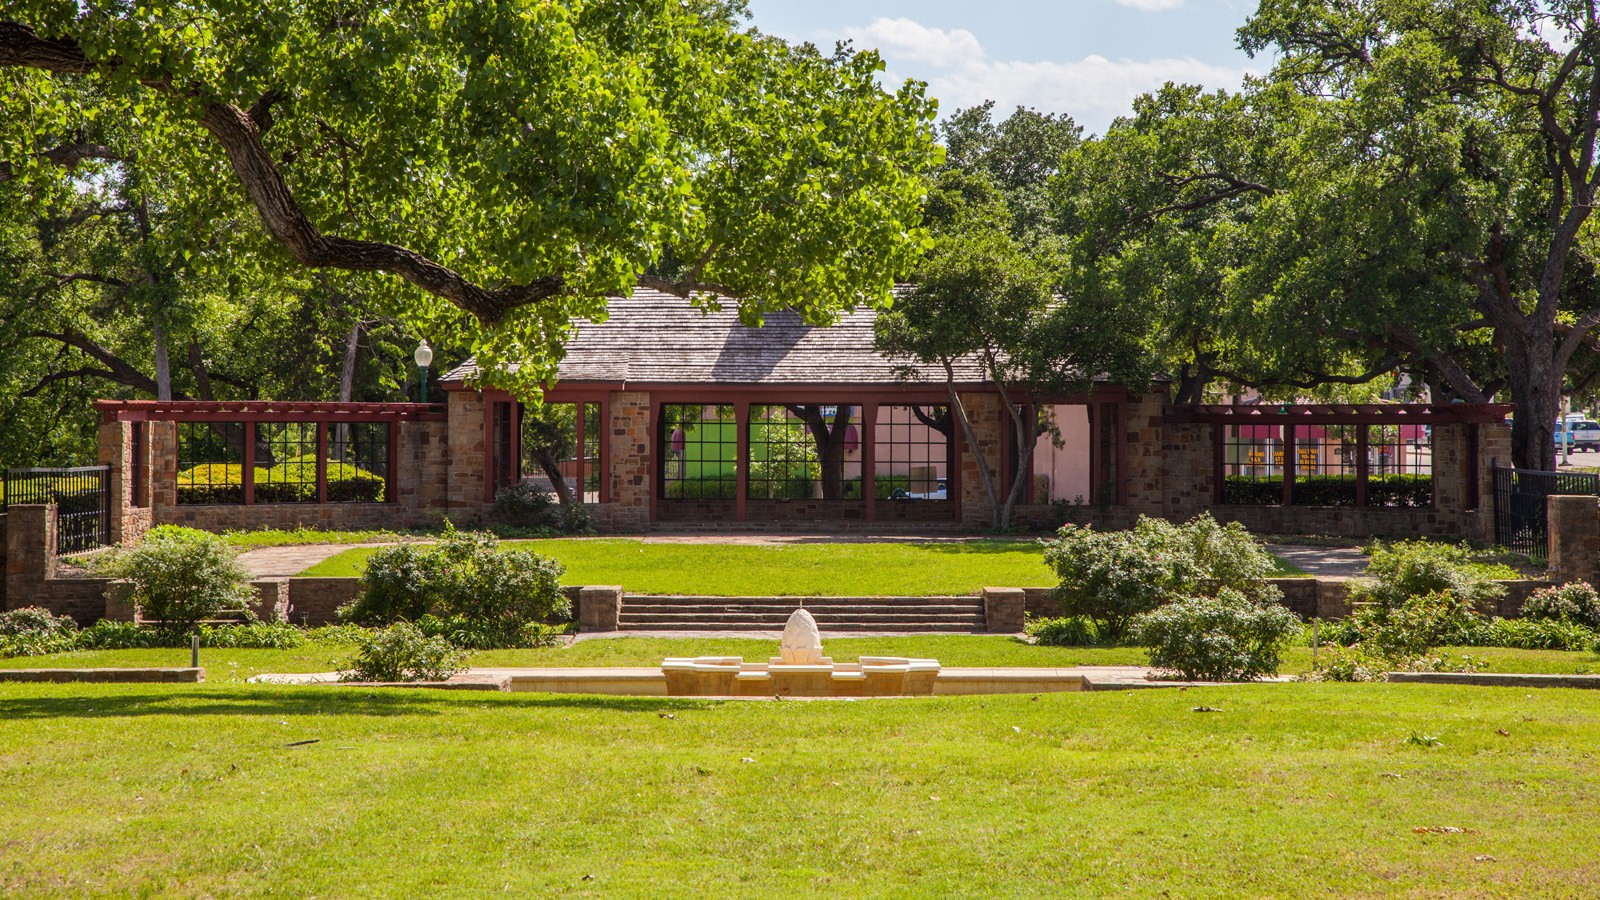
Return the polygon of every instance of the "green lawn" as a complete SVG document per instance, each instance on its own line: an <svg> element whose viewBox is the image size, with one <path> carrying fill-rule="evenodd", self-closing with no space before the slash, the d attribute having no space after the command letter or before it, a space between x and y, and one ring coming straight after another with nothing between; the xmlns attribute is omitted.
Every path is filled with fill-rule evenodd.
<svg viewBox="0 0 1600 900"><path fill-rule="evenodd" d="M1056 580L1037 541L991 540L933 543L830 543L766 545L646 543L631 539L557 539L505 542L560 560L568 569L563 583L580 585L619 584L637 593L693 593L724 596L885 595L914 596L969 593L984 587L1025 587L1053 585ZM359 577L374 548L352 548L312 567L301 574L325 577ZM1282 575L1304 573L1280 561Z"/></svg>
<svg viewBox="0 0 1600 900"><path fill-rule="evenodd" d="M864 655L936 658L945 666L1005 666L1144 665L1148 658L1141 648L1073 648L1034 646L1004 635L925 635L898 637L827 638L824 650L837 661L852 661ZM667 656L740 656L757 661L775 654L777 641L766 639L714 638L625 638L585 639L566 647L531 650L480 651L472 655L471 664L481 666L556 667L609 666L656 666ZM354 656L351 648L339 645L313 644L294 650L201 649L201 661L211 682L240 681L264 672L286 673L332 671ZM1467 655L1480 662L1485 671L1570 674L1582 672L1600 673L1600 656L1589 652L1533 651L1495 648L1444 648L1453 657ZM0 660L0 668L168 667L189 665L188 649L150 650L88 651ZM1311 655L1307 647L1290 648L1285 658L1284 673L1295 674L1310 669Z"/></svg>
<svg viewBox="0 0 1600 900"><path fill-rule="evenodd" d="M842 702L732 702L226 686L0 685L0 894L17 897L70 895L483 897L488 896L1105 896L1109 897L1330 896L1590 896L1600 876L1599 793L1600 692L1387 685L1291 685L1134 692ZM1415 828L1463 828L1459 833L1416 833Z"/></svg>

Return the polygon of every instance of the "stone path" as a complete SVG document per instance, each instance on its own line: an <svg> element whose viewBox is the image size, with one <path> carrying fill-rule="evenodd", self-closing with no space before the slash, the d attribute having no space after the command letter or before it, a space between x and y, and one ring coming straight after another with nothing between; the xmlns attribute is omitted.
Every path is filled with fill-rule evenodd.
<svg viewBox="0 0 1600 900"><path fill-rule="evenodd" d="M287 577L297 575L306 569L353 547L366 546L382 546L382 544L319 544L315 545L293 545L258 548L246 551L239 556L240 561L253 578Z"/></svg>
<svg viewBox="0 0 1600 900"><path fill-rule="evenodd" d="M1341 547L1318 547L1287 545L1274 545L1267 547L1273 554L1317 577L1344 578L1360 575L1366 571L1368 559L1359 548Z"/></svg>

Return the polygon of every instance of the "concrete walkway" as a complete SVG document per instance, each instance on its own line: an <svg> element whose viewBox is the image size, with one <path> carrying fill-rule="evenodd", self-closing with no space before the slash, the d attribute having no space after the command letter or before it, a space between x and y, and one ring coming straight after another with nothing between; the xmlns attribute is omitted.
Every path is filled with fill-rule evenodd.
<svg viewBox="0 0 1600 900"><path fill-rule="evenodd" d="M1269 545L1268 550L1280 558L1315 576L1333 578L1347 578L1365 573L1369 560L1360 548L1340 547L1319 547L1288 545Z"/></svg>
<svg viewBox="0 0 1600 900"><path fill-rule="evenodd" d="M353 547L386 545L380 544L336 544L290 545L258 548L246 551L239 556L239 560L253 578L288 577L298 575L306 569Z"/></svg>

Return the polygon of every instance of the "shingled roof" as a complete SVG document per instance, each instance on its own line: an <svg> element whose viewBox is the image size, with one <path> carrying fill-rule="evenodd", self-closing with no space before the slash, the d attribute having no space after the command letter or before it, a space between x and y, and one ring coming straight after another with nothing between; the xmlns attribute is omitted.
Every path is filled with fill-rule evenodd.
<svg viewBox="0 0 1600 900"><path fill-rule="evenodd" d="M879 385L897 383L909 367L912 380L943 383L943 368L890 358L874 349L875 309L858 309L843 316L837 324L825 327L806 325L796 314L786 311L769 314L760 328L741 325L733 303L720 311L704 312L684 299L654 290L638 289L628 298L612 298L608 304L609 317L603 323L580 321L557 372L561 382L725 384L772 385L786 384ZM969 359L956 367L957 383L983 382L981 367ZM479 373L475 361L470 360L445 375L445 383L460 383Z"/></svg>

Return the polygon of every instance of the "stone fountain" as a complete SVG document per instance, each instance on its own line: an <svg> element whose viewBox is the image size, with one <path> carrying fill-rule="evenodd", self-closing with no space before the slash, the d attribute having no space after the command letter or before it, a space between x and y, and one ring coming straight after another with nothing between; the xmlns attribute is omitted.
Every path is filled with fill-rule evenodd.
<svg viewBox="0 0 1600 900"><path fill-rule="evenodd" d="M813 616L805 609L797 609L789 618L781 636L779 655L766 662L746 662L740 657L666 658L662 665L669 696L793 697L869 697L930 695L941 665L935 660L891 657L861 657L857 663L837 663L822 654L821 637Z"/></svg>

